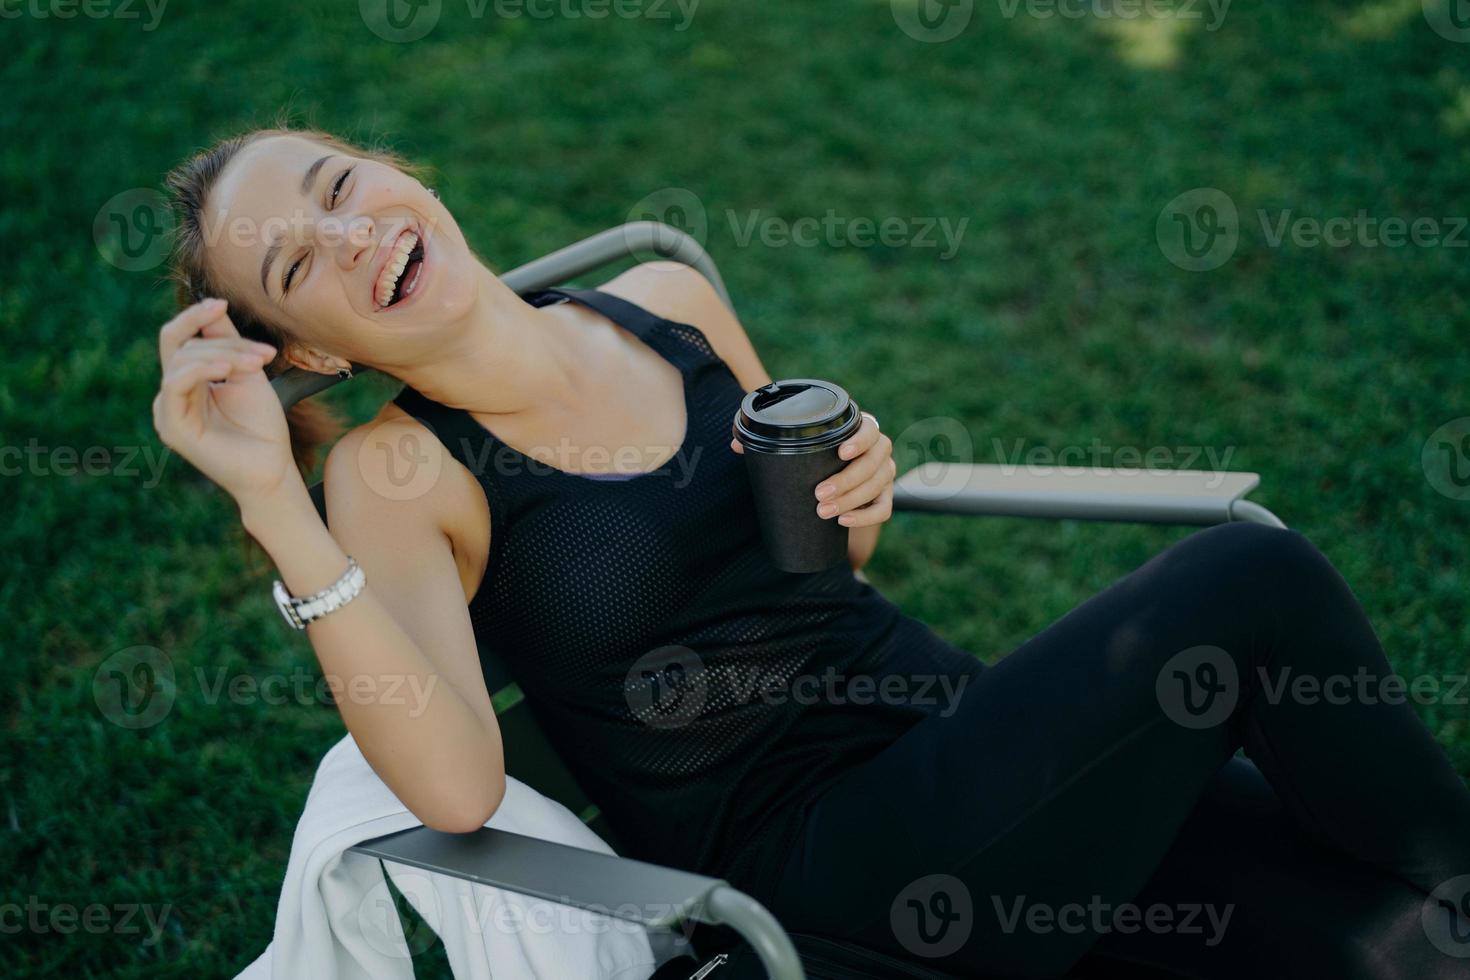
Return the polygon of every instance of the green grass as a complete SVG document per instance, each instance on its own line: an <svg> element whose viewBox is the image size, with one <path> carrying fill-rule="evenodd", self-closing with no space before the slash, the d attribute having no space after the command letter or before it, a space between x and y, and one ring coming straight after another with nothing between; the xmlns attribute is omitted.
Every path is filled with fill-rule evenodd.
<svg viewBox="0 0 1470 980"><path fill-rule="evenodd" d="M105 262L89 233L102 204L125 189L156 187L167 168L200 144L296 108L297 118L358 138L381 137L437 170L436 184L479 252L504 268L621 221L648 193L671 186L694 191L710 219L707 240L766 364L776 376L817 373L841 380L896 433L927 417L947 416L970 433L979 462L1010 446L1210 447L1264 480L1256 497L1321 546L1353 586L1401 673L1442 677L1467 670L1470 504L1435 490L1420 451L1438 425L1470 413L1465 331L1470 268L1465 247L1272 246L1257 216L1450 218L1470 214L1470 49L1432 31L1414 0L1349 3L1237 0L1222 23L1009 17L982 0L970 28L948 44L920 44L898 30L887 1L796 3L702 0L687 31L668 20L473 18L454 0L424 40L392 45L369 33L351 0L252 3L169 4L155 31L142 20L5 18L0 158L6 269L0 280L0 402L6 447L160 447L151 428L158 326L170 310L157 270L124 272ZM67 475L51 464L6 470L0 609L6 750L0 765L0 857L10 902L171 906L162 934L27 929L0 942L4 975L150 978L231 975L267 943L292 832L317 760L344 730L329 704L210 699L194 671L311 676L316 663L306 640L285 630L268 602L269 569L241 561L233 503L175 457L157 482L121 473ZM899 516L869 568L876 585L954 642L994 660L1189 530ZM934 248L741 245L727 215L764 215L969 220L953 258ZM1155 235L1164 204L1196 186L1223 190L1241 213L1240 246L1218 270L1187 272L1168 261ZM93 678L109 655L140 644L162 650L177 671L177 699L161 723L132 731L107 721L94 698ZM1470 723L1465 706L1417 706L1462 773L1470 773ZM366 417L391 389L365 380L336 397L353 417Z"/></svg>

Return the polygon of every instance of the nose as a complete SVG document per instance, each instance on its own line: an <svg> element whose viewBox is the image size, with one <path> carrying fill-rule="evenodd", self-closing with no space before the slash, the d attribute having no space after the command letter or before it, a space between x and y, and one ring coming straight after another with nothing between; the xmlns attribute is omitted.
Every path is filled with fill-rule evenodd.
<svg viewBox="0 0 1470 980"><path fill-rule="evenodd" d="M344 226L340 242L334 251L340 268L349 272L370 261L374 253L378 235L376 225L372 218L366 215L358 215L349 219Z"/></svg>

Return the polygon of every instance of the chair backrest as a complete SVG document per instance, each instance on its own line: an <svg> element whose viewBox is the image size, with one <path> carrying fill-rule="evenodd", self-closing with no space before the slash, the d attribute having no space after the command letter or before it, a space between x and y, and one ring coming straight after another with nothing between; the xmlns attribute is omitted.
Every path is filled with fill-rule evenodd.
<svg viewBox="0 0 1470 980"><path fill-rule="evenodd" d="M507 773L577 814L615 850L621 849L616 837L554 748L523 697L507 664L490 651L480 650L480 659L502 734ZM683 262L705 275L727 306L733 307L717 268L698 242L678 230L655 222L636 222L599 233L503 274L501 279L522 295L567 282L629 257L652 254ZM293 369L272 381L284 407L340 382L336 377ZM324 524L327 517L323 483L308 488ZM367 371L354 366L354 376Z"/></svg>

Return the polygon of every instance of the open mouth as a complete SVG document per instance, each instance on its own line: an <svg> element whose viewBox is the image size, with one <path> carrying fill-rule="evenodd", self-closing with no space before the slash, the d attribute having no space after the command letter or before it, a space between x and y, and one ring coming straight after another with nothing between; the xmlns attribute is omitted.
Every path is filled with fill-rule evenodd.
<svg viewBox="0 0 1470 980"><path fill-rule="evenodd" d="M374 300L379 310L390 308L413 294L419 282L423 270L424 250L421 237L415 231L404 231L394 243L393 250L375 284Z"/></svg>

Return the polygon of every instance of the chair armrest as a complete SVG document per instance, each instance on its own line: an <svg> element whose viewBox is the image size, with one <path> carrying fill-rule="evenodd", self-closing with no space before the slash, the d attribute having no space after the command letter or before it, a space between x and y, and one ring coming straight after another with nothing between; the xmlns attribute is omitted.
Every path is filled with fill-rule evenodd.
<svg viewBox="0 0 1470 980"><path fill-rule="evenodd" d="M682 918L731 927L751 943L772 979L804 980L804 973L788 934L764 907L723 880L486 827L468 834L452 834L419 827L356 844L350 851L641 924L652 929L670 929Z"/></svg>
<svg viewBox="0 0 1470 980"><path fill-rule="evenodd" d="M1209 525L1241 520L1284 526L1269 510L1241 498L1259 484L1259 474L1246 472L1058 467L1043 470L1016 465L929 462L904 473L894 484L894 509L944 513L1196 525Z"/></svg>
<svg viewBox="0 0 1470 980"><path fill-rule="evenodd" d="M563 283L625 258L653 254L688 265L706 277L724 304L734 310L726 287L713 261L697 240L680 230L665 224L644 220L607 229L502 274L502 281L518 293L524 294Z"/></svg>

